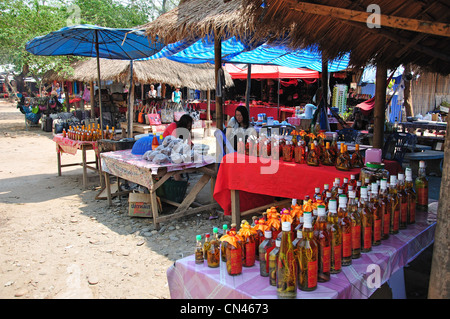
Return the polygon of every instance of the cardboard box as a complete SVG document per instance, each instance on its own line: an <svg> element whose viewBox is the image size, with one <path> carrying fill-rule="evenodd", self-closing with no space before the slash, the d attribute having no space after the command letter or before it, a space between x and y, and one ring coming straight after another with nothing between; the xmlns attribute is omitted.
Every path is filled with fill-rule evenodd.
<svg viewBox="0 0 450 319"><path fill-rule="evenodd" d="M128 216L137 217L151 217L153 216L152 212L151 203L151 196L150 194L138 193L130 193L129 196L129 207Z"/></svg>

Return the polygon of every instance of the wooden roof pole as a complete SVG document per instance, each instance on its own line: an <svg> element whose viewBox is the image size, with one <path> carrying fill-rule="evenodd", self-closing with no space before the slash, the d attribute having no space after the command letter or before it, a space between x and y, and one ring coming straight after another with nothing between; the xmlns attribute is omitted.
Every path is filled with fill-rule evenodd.
<svg viewBox="0 0 450 319"><path fill-rule="evenodd" d="M380 25L383 27L388 27L407 30L417 32L432 34L440 36L450 37L450 25L446 23L427 21L380 14ZM293 5L292 9L300 12L327 16L338 19L360 22L366 23L368 19L373 13L334 7L304 2L297 3L296 1L289 0L287 1Z"/></svg>
<svg viewBox="0 0 450 319"><path fill-rule="evenodd" d="M387 67L382 64L378 64L376 71L376 83L375 94L374 117L374 124L373 143L373 147L376 148L382 149L384 144L384 132L385 114L386 94L387 72Z"/></svg>
<svg viewBox="0 0 450 319"><path fill-rule="evenodd" d="M219 72L220 67L221 69L221 61L222 63L221 57L222 53L221 48L221 40L219 36L218 37L217 32L215 32L214 35L214 43L215 61L214 63L215 67L215 71L216 87L217 87ZM216 127L221 130L223 129L223 114L222 101L222 97L218 97L216 93L215 99L216 105L216 114L215 112L216 120Z"/></svg>

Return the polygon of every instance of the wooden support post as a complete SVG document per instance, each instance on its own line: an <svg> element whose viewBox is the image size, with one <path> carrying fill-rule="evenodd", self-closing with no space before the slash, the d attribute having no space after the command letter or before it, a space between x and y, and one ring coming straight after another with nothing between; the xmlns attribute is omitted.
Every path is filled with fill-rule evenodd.
<svg viewBox="0 0 450 319"><path fill-rule="evenodd" d="M232 219L231 223L233 224L237 224L235 225L238 226L240 225L240 202L239 191L237 190L231 190L231 203Z"/></svg>
<svg viewBox="0 0 450 319"><path fill-rule="evenodd" d="M217 88L219 70L221 67L221 61L222 63L221 57L222 53L221 46L221 40L217 34L215 32L214 41L215 63L215 77L216 81L215 82ZM221 130L223 129L223 114L222 101L222 97L218 97L216 91L215 103L216 101L216 127Z"/></svg>
<svg viewBox="0 0 450 319"><path fill-rule="evenodd" d="M429 282L428 297L430 299L450 299L450 293L449 289L450 283L450 278L448 272L450 268L450 257L448 248L450 244L448 234L448 230L450 227L450 197L446 196L450 187L450 134L448 129L447 131L444 146L444 158L440 191L439 204L437 214L436 228L432 259L430 278ZM447 121L447 128L449 124L449 118Z"/></svg>
<svg viewBox="0 0 450 319"><path fill-rule="evenodd" d="M248 111L249 115L250 113L249 102L250 98L251 86L251 64L247 64L247 79L246 94L245 99L246 107Z"/></svg>
<svg viewBox="0 0 450 319"><path fill-rule="evenodd" d="M384 144L384 129L385 115L386 93L387 71L387 67L382 64L377 64L376 77L375 101L374 112L374 126L373 147L382 149Z"/></svg>

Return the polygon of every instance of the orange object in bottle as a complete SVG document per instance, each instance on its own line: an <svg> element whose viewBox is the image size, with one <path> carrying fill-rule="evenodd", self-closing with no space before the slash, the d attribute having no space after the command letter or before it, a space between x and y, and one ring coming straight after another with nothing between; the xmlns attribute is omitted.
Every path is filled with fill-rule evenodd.
<svg viewBox="0 0 450 319"><path fill-rule="evenodd" d="M319 166L319 156L317 152L316 153L315 144L311 142L311 146L307 156L307 162L306 160L307 165L314 166Z"/></svg>
<svg viewBox="0 0 450 319"><path fill-rule="evenodd" d="M339 170L347 171L351 168L350 166L350 162L346 155L345 147L345 143L341 143L340 152L336 160L336 162L335 167Z"/></svg>
<svg viewBox="0 0 450 319"><path fill-rule="evenodd" d="M363 168L364 166L364 161L359 149L359 144L356 144L355 147L355 151L352 156L351 159L351 166L355 168Z"/></svg>
<svg viewBox="0 0 450 319"><path fill-rule="evenodd" d="M242 138L239 138L237 145L237 153L241 154L245 154L245 145Z"/></svg>
<svg viewBox="0 0 450 319"><path fill-rule="evenodd" d="M292 143L293 142L287 141L283 147L283 160L287 162L292 162L293 160L294 151L294 147Z"/></svg>

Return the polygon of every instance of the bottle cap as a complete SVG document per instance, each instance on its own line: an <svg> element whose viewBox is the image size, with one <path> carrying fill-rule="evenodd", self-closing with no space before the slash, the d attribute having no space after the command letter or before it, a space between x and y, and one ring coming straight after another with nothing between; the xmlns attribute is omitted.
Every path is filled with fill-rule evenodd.
<svg viewBox="0 0 450 319"><path fill-rule="evenodd" d="M386 189L387 187L387 180L385 179L381 179L380 186L381 189Z"/></svg>
<svg viewBox="0 0 450 319"><path fill-rule="evenodd" d="M353 198L353 200L356 196L355 192L352 190L348 192L348 194L349 198Z"/></svg>
<svg viewBox="0 0 450 319"><path fill-rule="evenodd" d="M336 211L337 207L337 201L335 199L331 199L328 203L328 207L329 211Z"/></svg>
<svg viewBox="0 0 450 319"><path fill-rule="evenodd" d="M301 229L298 229L297 232L297 238L302 238L302 233Z"/></svg>
<svg viewBox="0 0 450 319"><path fill-rule="evenodd" d="M348 185L348 191L353 191L353 185Z"/></svg>
<svg viewBox="0 0 450 319"><path fill-rule="evenodd" d="M282 231L290 231L291 229L291 223L287 221L286 222L282 222Z"/></svg>
<svg viewBox="0 0 450 319"><path fill-rule="evenodd" d="M398 180L400 181L404 181L405 177L406 176L402 173L399 173L398 176Z"/></svg>
<svg viewBox="0 0 450 319"><path fill-rule="evenodd" d="M225 223L223 226L223 230L227 230L228 227Z"/></svg>
<svg viewBox="0 0 450 319"><path fill-rule="evenodd" d="M324 190L328 190L329 188L329 184L324 184Z"/></svg>
<svg viewBox="0 0 450 319"><path fill-rule="evenodd" d="M280 247L281 245L281 240L277 238L275 244L276 242L276 247Z"/></svg>
<svg viewBox="0 0 450 319"><path fill-rule="evenodd" d="M206 238L209 238L210 236L209 232L208 234L207 232L205 235Z"/></svg>
<svg viewBox="0 0 450 319"><path fill-rule="evenodd" d="M343 179L344 183L348 183L348 178L345 178Z"/></svg>
<svg viewBox="0 0 450 319"><path fill-rule="evenodd" d="M312 214L310 212L306 212L303 214L304 220L304 228L312 228Z"/></svg>
<svg viewBox="0 0 450 319"><path fill-rule="evenodd" d="M368 192L368 188L366 186L362 186L360 191L361 195L362 198L365 194L365 197L367 197Z"/></svg>
<svg viewBox="0 0 450 319"><path fill-rule="evenodd" d="M391 175L390 178L390 183L391 185L395 185L397 181L397 177L395 175Z"/></svg>
<svg viewBox="0 0 450 319"><path fill-rule="evenodd" d="M326 198L330 198L332 195L332 193L328 191L326 193Z"/></svg>
<svg viewBox="0 0 450 319"><path fill-rule="evenodd" d="M351 174L351 179L356 179L356 176L353 174Z"/></svg>
<svg viewBox="0 0 450 319"><path fill-rule="evenodd" d="M325 216L326 214L326 209L324 205L319 205L318 208L318 216Z"/></svg>
<svg viewBox="0 0 450 319"><path fill-rule="evenodd" d="M374 194L378 193L378 183L372 183L371 188L371 193L375 193Z"/></svg>
<svg viewBox="0 0 450 319"><path fill-rule="evenodd" d="M362 185L362 181L360 180L357 181L357 186L361 186Z"/></svg>
<svg viewBox="0 0 450 319"><path fill-rule="evenodd" d="M269 230L268 232L267 230L263 233L265 234L265 238L271 238L272 236L272 231Z"/></svg>
<svg viewBox="0 0 450 319"><path fill-rule="evenodd" d="M196 240L199 241L201 240L201 235L196 235Z"/></svg>
<svg viewBox="0 0 450 319"><path fill-rule="evenodd" d="M319 193L320 191L320 187L316 187L315 189L315 193Z"/></svg>
<svg viewBox="0 0 450 319"><path fill-rule="evenodd" d="M297 199L292 199L291 205L294 206L297 204Z"/></svg>
<svg viewBox="0 0 450 319"><path fill-rule="evenodd" d="M419 161L419 168L425 168L425 161Z"/></svg>
<svg viewBox="0 0 450 319"><path fill-rule="evenodd" d="M213 233L218 233L218 228L216 227L213 228Z"/></svg>

